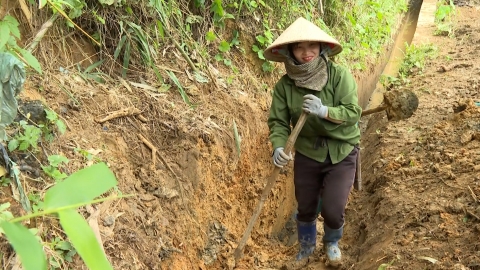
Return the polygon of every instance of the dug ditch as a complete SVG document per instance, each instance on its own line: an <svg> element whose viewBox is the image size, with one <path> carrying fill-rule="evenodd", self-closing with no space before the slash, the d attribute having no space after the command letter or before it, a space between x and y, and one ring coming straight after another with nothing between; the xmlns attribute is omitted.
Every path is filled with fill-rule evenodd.
<svg viewBox="0 0 480 270"><path fill-rule="evenodd" d="M371 109L380 106L384 103L384 96L385 90L379 80L381 75L396 76L404 55L406 44L410 44L415 33L416 27L423 1L411 1L409 11L404 18L397 34L394 42L385 52L377 65L368 72L363 73L356 77L358 84L359 102L364 109ZM292 214L295 209L293 193L286 193L291 198L284 200L288 203L276 210L276 218L273 223L272 234L286 246L293 246L287 251L291 254L296 243L296 233L295 222ZM351 223L352 219L356 221L364 219L360 217L351 218L356 215L355 210L356 206L350 203L347 207L345 234L342 245L346 252L348 259L348 264L355 265L360 255L354 253L359 251L348 247L362 246L366 239L365 224L357 224ZM372 129L376 130L386 123L380 119L386 116L384 112L379 112L378 115L362 118L361 122L362 132L362 143L361 147L365 164L363 172L364 178L368 181L374 178L371 175L375 173L368 162L370 157L379 155L376 143L376 139L372 139L369 133ZM323 263L322 252L320 251L316 254L316 258L309 264L308 269L326 269ZM368 191L353 191L351 201L355 201L355 197L375 197L375 191L372 192ZM321 239L323 231L320 224L318 230L319 234L316 238ZM372 269L373 266L366 266L359 268L356 265L354 269ZM294 189L287 181L287 190ZM374 205L369 206L365 205L362 207L375 209ZM375 250L378 246L371 246L371 250ZM368 249L362 251L369 253ZM284 214L289 212L289 216ZM364 201L370 201L368 198Z"/></svg>

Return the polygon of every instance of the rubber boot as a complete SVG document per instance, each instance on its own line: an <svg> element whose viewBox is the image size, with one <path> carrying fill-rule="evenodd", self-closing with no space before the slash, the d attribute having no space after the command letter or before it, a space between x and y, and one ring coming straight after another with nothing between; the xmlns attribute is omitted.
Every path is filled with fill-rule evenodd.
<svg viewBox="0 0 480 270"><path fill-rule="evenodd" d="M298 240L300 247L299 253L297 254L296 259L298 261L308 257L314 252L316 244L316 220L309 222L303 222L297 220L297 226Z"/></svg>
<svg viewBox="0 0 480 270"><path fill-rule="evenodd" d="M324 248L327 258L329 262L332 266L339 266L341 263L341 252L338 246L338 241L342 238L343 232L343 225L338 229L333 229L329 228L324 222L324 231L325 233L323 238Z"/></svg>

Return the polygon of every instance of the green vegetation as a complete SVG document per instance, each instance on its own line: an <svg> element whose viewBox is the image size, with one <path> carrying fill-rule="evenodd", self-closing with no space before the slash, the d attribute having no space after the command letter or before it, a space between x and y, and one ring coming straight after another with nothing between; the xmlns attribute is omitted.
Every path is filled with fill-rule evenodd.
<svg viewBox="0 0 480 270"><path fill-rule="evenodd" d="M47 122L45 123L38 124L34 123L29 125L27 121L23 120L18 122L19 130L14 137L9 140L8 145L8 150L13 151L17 149L21 151L32 149L35 151L38 150L38 143L44 138L47 142L51 142L54 138L54 134L57 130L61 135L66 131L66 127L63 121L59 119L57 114L51 110L47 109L45 110Z"/></svg>
<svg viewBox="0 0 480 270"><path fill-rule="evenodd" d="M77 212L77 208L90 204L100 202L118 197L111 197L95 199L115 187L117 182L113 173L104 163L99 163L76 172L63 181L48 189L41 204L44 211L38 211L34 213L19 217L15 217L8 211L9 203L0 205L0 232L4 234L19 256L25 270L40 270L47 269L47 261L41 243L42 238L36 235L36 228L28 229L21 224L22 221L49 215L57 216L62 227L70 242L54 238L53 242L47 244L52 250L56 251L57 256L50 257L49 262L50 267L57 268L65 261L69 261L74 254L78 252L89 269L113 269L104 254L92 230L84 218Z"/></svg>
<svg viewBox="0 0 480 270"><path fill-rule="evenodd" d="M31 67L39 73L42 73L41 65L35 57L27 50L23 48L17 43L21 38L18 21L14 17L10 15L6 15L0 22L0 52L9 52L16 56L20 59L24 61L24 63Z"/></svg>
<svg viewBox="0 0 480 270"><path fill-rule="evenodd" d="M397 76L388 76L382 75L380 78L380 82L384 87L385 89L389 89L395 86L409 85L408 77L414 75L421 75L425 68L425 66L428 61L437 57L438 48L432 44L428 44L416 45L412 44L410 45L406 44L405 47L404 57L399 69Z"/></svg>
<svg viewBox="0 0 480 270"><path fill-rule="evenodd" d="M440 35L453 36L453 30L454 20L456 13L456 9L454 4L452 0L442 0L437 3L437 8L435 14L435 20L436 28L435 34Z"/></svg>
<svg viewBox="0 0 480 270"><path fill-rule="evenodd" d="M419 46L413 45L415 44L409 45L407 43L404 58L399 70L399 76L404 78L414 73L420 74L424 71L425 65L427 61L436 57L438 49L432 44L424 44Z"/></svg>
<svg viewBox="0 0 480 270"><path fill-rule="evenodd" d="M68 159L61 155L49 155L48 160L48 165L41 167L46 176L54 180L56 184L43 193L32 192L28 194L28 202L25 210L34 212L20 217L14 217L8 209L11 205L7 203L0 205L0 234L4 234L18 255L24 269L29 270L60 269L66 269L65 264L72 261L72 257L78 253L82 258L89 269L113 269L104 254L91 228L76 209L82 206L114 198L115 197L95 199L115 187L117 182L113 173L104 163L98 163L69 175L61 171L61 167L68 163ZM18 123L16 133L8 142L8 149L12 152L28 152L32 154L38 152L40 141L51 142L54 138L53 134L57 131L62 134L67 129L56 113L50 110L46 110L46 123L29 125L24 119ZM51 240L47 239L52 234L39 235L36 228L28 229L20 222L48 215L58 219L68 240L56 236ZM13 178L17 184L19 172L17 166L14 162L10 161L13 173L8 176L3 176L0 182L2 186L11 184ZM47 257L44 250L50 250ZM22 198L23 190L18 189ZM86 159L91 158L87 154ZM29 207L31 201L33 207Z"/></svg>
<svg viewBox="0 0 480 270"><path fill-rule="evenodd" d="M49 176L57 182L67 177L67 175L59 170L60 166L64 163L67 164L69 160L65 157L60 155L52 155L48 157L49 165L47 166L42 166L42 170Z"/></svg>
<svg viewBox="0 0 480 270"><path fill-rule="evenodd" d="M267 0L263 1L215 0L211 2L197 0L192 3L181 1L146 0L134 5L128 1L104 0L87 4L85 0L66 1L56 0L40 1L40 7L48 6L55 15L61 14L67 27L78 30L91 39L105 57L84 70L77 70L85 79L103 83L110 76L114 75L112 70L100 69L106 59L112 60L121 67L121 76L126 77L131 70L146 69L153 69L160 84L165 83L165 73L157 68L158 63L162 58L159 52L163 46L173 43L194 71L205 70L209 62L216 60L231 68L234 73L238 73L237 63L233 62L230 54L234 48L243 54L255 53L262 62L261 68L265 72L274 71L274 65L263 58L263 50L291 23L300 15L322 26L343 44L344 52L336 60L354 69L364 70L369 63L374 61L385 44L389 43L401 18L400 14L406 11L408 0L392 1L367 0L346 2L337 0L327 0L324 4L325 13L320 17L317 0L299 1ZM19 38L18 23L12 16L6 16L0 23L0 36L10 38L8 44L0 43L0 50L7 50L23 52L13 41ZM446 9L451 5L444 5L439 8L438 20L448 20L451 13ZM22 56L30 65L40 72L39 62L33 63L34 57ZM250 29L240 28L238 22L242 20L254 22ZM82 29L91 24L98 25L91 34ZM192 53L200 54L198 59L192 60ZM73 21L80 18L82 24ZM255 40L249 40L250 35Z"/></svg>
<svg viewBox="0 0 480 270"><path fill-rule="evenodd" d="M367 0L357 1L346 6L343 1L332 0L326 2L326 17L325 21L332 31L333 35L338 38L341 43L344 47L344 50L337 61L356 70L364 70L368 65L375 61L385 46L393 41L392 38L399 25L401 17L396 16L408 10L407 1L371 1Z"/></svg>
<svg viewBox="0 0 480 270"><path fill-rule="evenodd" d="M395 259L394 259L388 263L384 263L379 266L378 269L379 270L386 270L391 266L392 266L395 261Z"/></svg>

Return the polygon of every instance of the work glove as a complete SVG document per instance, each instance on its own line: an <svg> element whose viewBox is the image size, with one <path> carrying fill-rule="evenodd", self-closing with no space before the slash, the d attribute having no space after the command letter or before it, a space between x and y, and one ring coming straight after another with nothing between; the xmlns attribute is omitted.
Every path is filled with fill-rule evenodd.
<svg viewBox="0 0 480 270"><path fill-rule="evenodd" d="M274 150L273 157L273 161L274 165L280 168L281 168L287 164L289 160L291 160L293 159L290 153L288 156L284 151L284 148L282 147L278 147Z"/></svg>
<svg viewBox="0 0 480 270"><path fill-rule="evenodd" d="M322 104L322 103L321 99L311 94L308 94L303 97L304 101L302 107L303 111L309 114L313 114L316 115L322 119L327 117L328 113L328 107Z"/></svg>

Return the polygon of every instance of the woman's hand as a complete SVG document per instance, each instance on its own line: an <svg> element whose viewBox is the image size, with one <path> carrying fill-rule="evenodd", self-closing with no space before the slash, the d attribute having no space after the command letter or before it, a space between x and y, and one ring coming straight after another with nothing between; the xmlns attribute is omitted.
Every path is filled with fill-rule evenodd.
<svg viewBox="0 0 480 270"><path fill-rule="evenodd" d="M283 147L278 147L274 150L273 157L273 161L274 165L280 168L281 168L286 165L287 165L288 161L293 159L291 155L292 154L286 154Z"/></svg>
<svg viewBox="0 0 480 270"><path fill-rule="evenodd" d="M321 99L311 94L308 94L303 97L304 101L302 107L303 111L309 114L313 114L323 119L327 117L328 117L328 107L322 104L322 103Z"/></svg>

